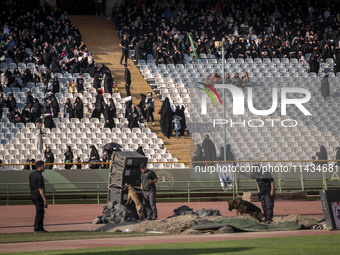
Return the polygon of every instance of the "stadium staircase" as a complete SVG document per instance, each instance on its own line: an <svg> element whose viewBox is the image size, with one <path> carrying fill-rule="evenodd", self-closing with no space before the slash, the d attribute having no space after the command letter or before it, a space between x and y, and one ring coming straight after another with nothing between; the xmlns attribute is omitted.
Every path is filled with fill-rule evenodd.
<svg viewBox="0 0 340 255"><path fill-rule="evenodd" d="M122 94L122 98L126 95L125 91L124 76L124 72L123 67L119 63L121 55L121 49L119 46L120 40L118 34L112 21L108 20L104 17L94 16L71 16L72 20L78 27L82 35L82 38L89 50L94 56L97 63L103 63L110 68L113 75L114 80L118 85L119 90ZM176 140L174 137L167 138L162 134L159 122L160 116L158 112L161 107L161 101L155 96L155 111L154 115L155 119L155 125L151 125L151 121L148 126L157 136L163 140L164 146L173 156L175 158L182 161L190 161L190 146L191 138L187 135ZM153 91L141 74L138 68L134 64L130 58L128 61L128 67L131 73L132 84L131 85L131 92L133 99L133 103L137 104L140 100L140 93L146 94Z"/></svg>

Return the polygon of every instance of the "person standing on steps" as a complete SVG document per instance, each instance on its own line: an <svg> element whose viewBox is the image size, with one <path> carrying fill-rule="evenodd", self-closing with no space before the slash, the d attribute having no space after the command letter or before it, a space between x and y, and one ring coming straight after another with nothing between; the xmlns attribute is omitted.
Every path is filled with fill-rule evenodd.
<svg viewBox="0 0 340 255"><path fill-rule="evenodd" d="M126 94L127 98L129 96L131 96L130 88L131 82L131 74L128 68L127 69L127 64L124 64L124 68L125 72L124 76L125 84L126 93L127 95Z"/></svg>
<svg viewBox="0 0 340 255"><path fill-rule="evenodd" d="M122 49L122 53L120 61L121 66L124 58L125 58L125 64L127 64L127 60L129 53L129 45L128 34L124 34L122 39L119 45Z"/></svg>
<svg viewBox="0 0 340 255"><path fill-rule="evenodd" d="M147 108L143 109L146 111L146 120L147 124L149 122L149 118L151 117L152 123L153 126L154 124L154 118L153 114L154 110L154 98L152 98L152 92L149 92L148 95L148 97L146 97L145 102L145 107Z"/></svg>

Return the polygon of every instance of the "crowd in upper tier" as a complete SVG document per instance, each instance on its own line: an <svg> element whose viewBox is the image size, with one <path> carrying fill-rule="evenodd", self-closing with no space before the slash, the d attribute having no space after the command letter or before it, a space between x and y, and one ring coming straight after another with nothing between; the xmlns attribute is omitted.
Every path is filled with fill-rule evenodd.
<svg viewBox="0 0 340 255"><path fill-rule="evenodd" d="M131 45L135 50L137 59L143 58L148 54L153 54L158 63L181 63L183 59L183 54L192 54L192 48L188 37L188 33L193 37L197 53L212 54L218 56L218 51L215 46L215 41L223 41L226 57L241 58L297 58L302 62L309 60L311 64L331 58L337 63L336 69L337 73L340 67L339 62L340 19L339 8L334 1L311 1L307 0L289 1L249 1L251 0L241 1L232 0L228 1L209 0L195 1L174 0L170 1L144 1L137 1L133 4L123 7L114 7L112 13L114 21L122 36L128 33Z"/></svg>

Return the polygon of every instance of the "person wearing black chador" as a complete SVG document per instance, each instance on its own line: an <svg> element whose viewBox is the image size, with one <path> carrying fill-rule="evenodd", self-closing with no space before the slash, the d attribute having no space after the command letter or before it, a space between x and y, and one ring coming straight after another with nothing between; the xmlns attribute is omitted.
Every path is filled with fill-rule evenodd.
<svg viewBox="0 0 340 255"><path fill-rule="evenodd" d="M31 108L34 106L34 99L32 95L32 93L30 90L28 93L27 91L26 104L27 106Z"/></svg>
<svg viewBox="0 0 340 255"><path fill-rule="evenodd" d="M160 112L161 116L160 121L161 130L164 135L168 138L172 135L172 131L173 127L172 122L173 116L173 112L171 109L169 99L170 98L166 97L162 104Z"/></svg>
<svg viewBox="0 0 340 255"><path fill-rule="evenodd" d="M204 152L204 157L206 161L215 161L217 157L216 156L216 149L214 144L209 137L209 135L205 135L205 137L202 144L202 148Z"/></svg>
<svg viewBox="0 0 340 255"><path fill-rule="evenodd" d="M110 98L109 101L109 109L111 113L113 118L116 118L117 114L116 113L116 107L114 102L112 98Z"/></svg>
<svg viewBox="0 0 340 255"><path fill-rule="evenodd" d="M52 110L48 107L45 107L44 120L45 118L44 123L44 125L45 127L50 129L50 130L55 127L55 125L51 111Z"/></svg>
<svg viewBox="0 0 340 255"><path fill-rule="evenodd" d="M317 165L324 166L322 165L327 164L328 155L327 152L326 148L322 145L320 147L320 151L316 153L316 155L318 158L318 160L325 160L320 162L317 162Z"/></svg>
<svg viewBox="0 0 340 255"><path fill-rule="evenodd" d="M33 108L32 113L33 122L37 121L40 118L43 111L43 107L40 103L38 99L35 99L33 100L34 104Z"/></svg>
<svg viewBox="0 0 340 255"><path fill-rule="evenodd" d="M186 129L187 128L186 123L185 115L184 111L185 109L183 105L181 108L178 106L176 106L175 116L176 115L180 117L181 127L180 131L180 135L183 136Z"/></svg>
<svg viewBox="0 0 340 255"><path fill-rule="evenodd" d="M325 98L330 96L330 88L328 79L328 75L326 75L322 78L321 83L321 93L325 100L327 99Z"/></svg>
<svg viewBox="0 0 340 255"><path fill-rule="evenodd" d="M13 93L10 93L6 102L8 109L9 107L9 112L13 112L13 110L17 107L15 98Z"/></svg>
<svg viewBox="0 0 340 255"><path fill-rule="evenodd" d="M57 77L54 77L52 85L52 92L55 94L59 92L60 92L60 86L59 81Z"/></svg>
<svg viewBox="0 0 340 255"><path fill-rule="evenodd" d="M336 160L340 160L340 147L337 147L336 150ZM335 165L336 164L338 167L340 165L340 161L336 161Z"/></svg>
<svg viewBox="0 0 340 255"><path fill-rule="evenodd" d="M64 118L69 118L69 119L73 118L73 114L74 110L73 111L73 106L70 99L68 98L67 97L66 102L64 106Z"/></svg>
<svg viewBox="0 0 340 255"><path fill-rule="evenodd" d="M104 114L105 123L104 127L107 128L113 129L111 128L115 127L114 118L113 120L112 112L111 112L109 107L105 103L104 108L103 116Z"/></svg>
<svg viewBox="0 0 340 255"><path fill-rule="evenodd" d="M73 115L74 117L79 119L79 120L83 118L83 112L84 110L83 111L84 106L83 108L83 103L81 99L79 98L81 97L77 97L74 104L74 113Z"/></svg>
<svg viewBox="0 0 340 255"><path fill-rule="evenodd" d="M22 119L24 123L26 123L33 122L33 118L32 116L31 109L26 105L23 111L22 112Z"/></svg>
<svg viewBox="0 0 340 255"><path fill-rule="evenodd" d="M95 107L92 113L91 118L98 118L98 120L103 112L103 106L104 100L100 90L97 90L96 100L95 103Z"/></svg>
<svg viewBox="0 0 340 255"><path fill-rule="evenodd" d="M45 163L54 163L54 155L50 148L51 147L46 147L46 149L44 153L45 161ZM53 167L53 165L46 165L46 167L44 168L48 169L52 169Z"/></svg>

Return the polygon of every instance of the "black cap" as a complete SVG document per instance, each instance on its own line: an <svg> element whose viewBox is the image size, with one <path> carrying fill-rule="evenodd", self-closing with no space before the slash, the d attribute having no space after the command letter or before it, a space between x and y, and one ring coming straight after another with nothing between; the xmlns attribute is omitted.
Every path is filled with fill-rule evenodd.
<svg viewBox="0 0 340 255"><path fill-rule="evenodd" d="M146 162L145 164L144 162L140 164L140 167L141 169L146 167Z"/></svg>

